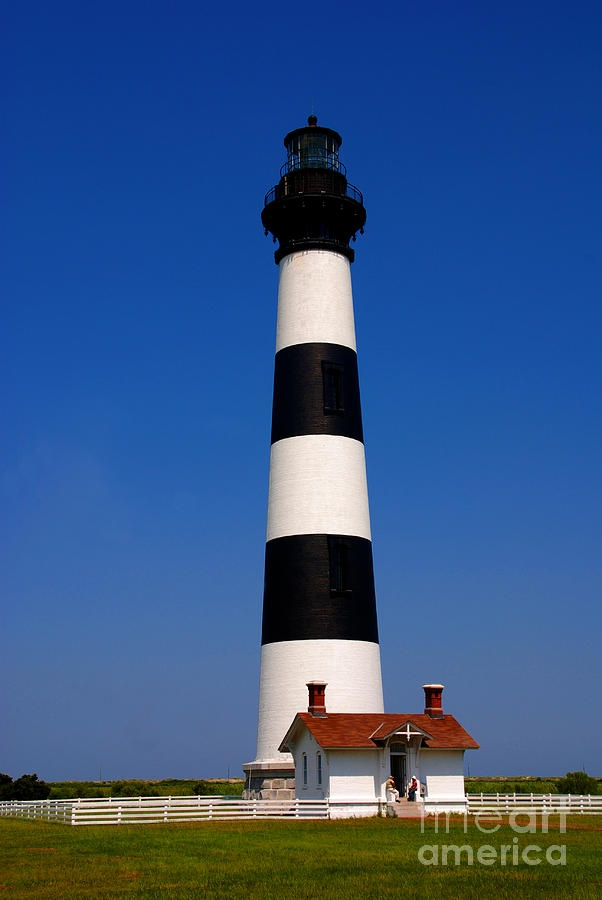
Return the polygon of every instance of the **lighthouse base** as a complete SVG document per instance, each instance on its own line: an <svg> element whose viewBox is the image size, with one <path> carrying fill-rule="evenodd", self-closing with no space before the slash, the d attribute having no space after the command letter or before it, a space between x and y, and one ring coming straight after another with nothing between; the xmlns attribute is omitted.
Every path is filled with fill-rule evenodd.
<svg viewBox="0 0 602 900"><path fill-rule="evenodd" d="M245 786L242 799L261 800L295 800L295 773L294 764L277 761L259 761L245 764L241 767L245 773Z"/></svg>

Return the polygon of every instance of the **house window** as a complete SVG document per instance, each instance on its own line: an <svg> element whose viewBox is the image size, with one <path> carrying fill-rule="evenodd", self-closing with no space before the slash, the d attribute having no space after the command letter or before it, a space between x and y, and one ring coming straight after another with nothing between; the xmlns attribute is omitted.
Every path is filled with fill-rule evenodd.
<svg viewBox="0 0 602 900"><path fill-rule="evenodd" d="M323 397L324 413L327 415L341 415L344 411L343 382L343 366L338 364L322 361L323 388Z"/></svg>
<svg viewBox="0 0 602 900"><path fill-rule="evenodd" d="M308 779L308 769L307 756L304 752L302 759L303 771L303 785L307 787Z"/></svg>
<svg viewBox="0 0 602 900"><path fill-rule="evenodd" d="M350 592L349 565L349 548L343 541L335 539L329 541L330 583L330 587L331 593L339 594Z"/></svg>
<svg viewBox="0 0 602 900"><path fill-rule="evenodd" d="M321 753L317 752L317 784L322 786L322 758Z"/></svg>

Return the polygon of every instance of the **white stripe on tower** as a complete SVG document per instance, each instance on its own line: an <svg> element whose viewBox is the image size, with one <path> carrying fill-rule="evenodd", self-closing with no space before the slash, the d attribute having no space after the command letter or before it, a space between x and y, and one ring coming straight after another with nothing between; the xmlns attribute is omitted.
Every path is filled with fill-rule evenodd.
<svg viewBox="0 0 602 900"><path fill-rule="evenodd" d="M356 345L350 267L350 261L341 254L328 251L306 251L287 255L280 263L276 352L291 345L313 342L337 344L356 350Z"/></svg>
<svg viewBox="0 0 602 900"><path fill-rule="evenodd" d="M277 749L289 727L296 712L307 710L307 682L311 680L323 681L328 683L327 710L333 712L383 712L383 703L380 652L378 643L363 641L316 639L278 642L262 645L261 670L257 748L257 760L292 760L290 754L279 753Z"/></svg>
<svg viewBox="0 0 602 900"><path fill-rule="evenodd" d="M275 442L271 450L268 513L267 540L294 534L346 534L371 539L364 451L363 443L345 436L317 434L290 437Z"/></svg>

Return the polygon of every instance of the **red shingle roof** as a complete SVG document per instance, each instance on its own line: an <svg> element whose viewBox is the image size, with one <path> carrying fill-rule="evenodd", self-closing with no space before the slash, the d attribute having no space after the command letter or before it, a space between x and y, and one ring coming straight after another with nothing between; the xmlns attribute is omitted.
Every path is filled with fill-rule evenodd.
<svg viewBox="0 0 602 900"><path fill-rule="evenodd" d="M319 718L304 712L296 714L295 723L298 719L303 722L321 747L325 749L343 748L376 749L384 740L407 723L425 733L424 746L433 749L478 749L479 745L451 715L445 715L441 718L432 718L424 714L375 714L331 713ZM280 748L284 749L285 742L292 729L292 725Z"/></svg>

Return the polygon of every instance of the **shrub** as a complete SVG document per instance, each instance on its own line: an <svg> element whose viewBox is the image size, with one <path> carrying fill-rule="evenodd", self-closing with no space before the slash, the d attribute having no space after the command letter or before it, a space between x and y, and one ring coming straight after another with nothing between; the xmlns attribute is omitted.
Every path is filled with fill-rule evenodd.
<svg viewBox="0 0 602 900"><path fill-rule="evenodd" d="M37 774L25 774L13 782L10 776L3 775L0 784L0 798L7 800L32 800L47 799L50 794L50 786L43 781L39 780Z"/></svg>
<svg viewBox="0 0 602 900"><path fill-rule="evenodd" d="M545 780L540 778L532 780L527 780L523 782L516 782L509 780L502 779L487 781L465 781L465 787L467 794L477 794L481 792L488 794L494 794L498 792L501 794L523 793L546 794L554 794L558 792L556 782Z"/></svg>
<svg viewBox="0 0 602 900"><path fill-rule="evenodd" d="M90 787L88 783L83 784L77 784L72 788L66 791L64 795L66 799L77 798L103 798L105 795L101 788Z"/></svg>
<svg viewBox="0 0 602 900"><path fill-rule="evenodd" d="M558 792L562 794L590 794L594 795L598 793L599 784L597 779L588 775L584 772L580 771L568 772L564 778L558 779L557 784Z"/></svg>
<svg viewBox="0 0 602 900"><path fill-rule="evenodd" d="M10 793L12 786L13 781L12 777L4 773L0 773L0 799L10 799Z"/></svg>
<svg viewBox="0 0 602 900"><path fill-rule="evenodd" d="M159 796L158 790L147 782L141 781L117 781L110 785L109 795L115 797L119 796L124 797Z"/></svg>
<svg viewBox="0 0 602 900"><path fill-rule="evenodd" d="M192 785L192 794L223 796L240 796L244 788L244 782L212 781L201 780Z"/></svg>

